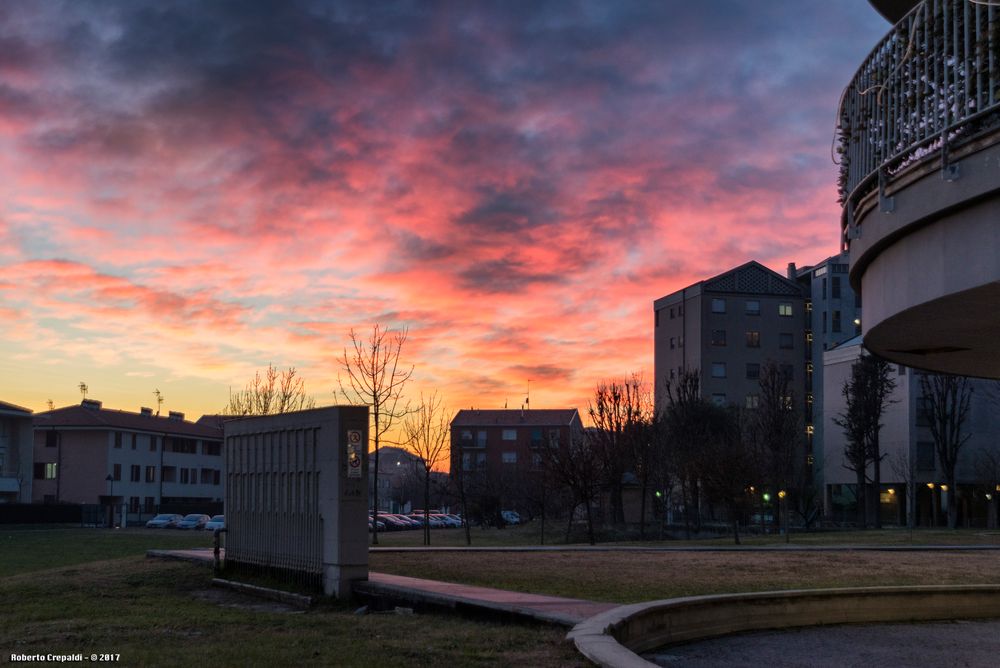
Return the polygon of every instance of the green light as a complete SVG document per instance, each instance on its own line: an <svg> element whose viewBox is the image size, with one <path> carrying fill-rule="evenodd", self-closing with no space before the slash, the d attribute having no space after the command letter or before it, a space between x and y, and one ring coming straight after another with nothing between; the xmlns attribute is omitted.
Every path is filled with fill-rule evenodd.
<svg viewBox="0 0 1000 668"><path fill-rule="evenodd" d="M662 498L663 494L661 491L657 490L655 493L656 498Z"/></svg>
<svg viewBox="0 0 1000 668"><path fill-rule="evenodd" d="M763 499L765 502L769 502L771 497L770 493L765 492L763 495Z"/></svg>

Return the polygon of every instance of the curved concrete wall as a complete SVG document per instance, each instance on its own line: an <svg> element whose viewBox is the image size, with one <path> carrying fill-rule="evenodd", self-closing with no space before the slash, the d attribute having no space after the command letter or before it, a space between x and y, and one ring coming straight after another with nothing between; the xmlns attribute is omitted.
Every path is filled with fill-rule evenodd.
<svg viewBox="0 0 1000 668"><path fill-rule="evenodd" d="M835 624L899 622L1000 617L1000 585L976 585L954 586L933 586L850 588L732 594L671 599L619 607L580 623L568 635L582 654L598 665L621 667L654 665L640 658L639 653L672 644L749 631Z"/></svg>
<svg viewBox="0 0 1000 668"><path fill-rule="evenodd" d="M979 142L954 158L959 170L944 179L937 160L896 177L886 190L888 204L873 196L862 204L857 215L856 238L851 241L851 279L856 288L860 284L863 301L863 327L865 346L890 360L910 366L965 375L1000 378L1000 211L1000 136L995 135L986 142Z"/></svg>

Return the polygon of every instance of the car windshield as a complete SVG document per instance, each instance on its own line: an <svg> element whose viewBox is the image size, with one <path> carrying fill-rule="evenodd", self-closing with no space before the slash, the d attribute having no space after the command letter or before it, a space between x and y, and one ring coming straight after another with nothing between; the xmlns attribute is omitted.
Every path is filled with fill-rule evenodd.
<svg viewBox="0 0 1000 668"><path fill-rule="evenodd" d="M193 521L201 519L202 515L198 514L191 514L184 517L184 520L188 520Z"/></svg>
<svg viewBox="0 0 1000 668"><path fill-rule="evenodd" d="M216 515L211 518L212 523L213 522L224 522L224 516L222 515Z"/></svg>

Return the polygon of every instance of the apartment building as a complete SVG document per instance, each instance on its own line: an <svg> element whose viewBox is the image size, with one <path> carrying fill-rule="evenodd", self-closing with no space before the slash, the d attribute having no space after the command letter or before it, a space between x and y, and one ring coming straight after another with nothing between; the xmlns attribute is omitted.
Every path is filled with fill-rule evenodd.
<svg viewBox="0 0 1000 668"><path fill-rule="evenodd" d="M32 411L6 402L0 402L0 503L31 503L32 474Z"/></svg>
<svg viewBox="0 0 1000 668"><path fill-rule="evenodd" d="M154 415L152 410L144 407L138 413L105 409L100 401L85 399L80 404L39 413L34 416L34 451L32 500L36 502L116 505L126 504L130 513L152 513L163 504L182 505L223 502L222 449L223 434L217 420L210 419L197 423L185 420L183 413L171 411L167 417Z"/></svg>

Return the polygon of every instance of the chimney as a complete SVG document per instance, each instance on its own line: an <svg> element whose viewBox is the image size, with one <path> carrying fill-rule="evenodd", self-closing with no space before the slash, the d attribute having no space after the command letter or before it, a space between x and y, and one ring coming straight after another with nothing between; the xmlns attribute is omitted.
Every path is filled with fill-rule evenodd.
<svg viewBox="0 0 1000 668"><path fill-rule="evenodd" d="M102 402L97 400L89 399L83 399L81 403L82 407L92 410L101 410L102 406Z"/></svg>
<svg viewBox="0 0 1000 668"><path fill-rule="evenodd" d="M797 270L795 262L789 262L787 268L787 278L794 281L797 277Z"/></svg>
<svg viewBox="0 0 1000 668"><path fill-rule="evenodd" d="M141 407L140 410L140 414L144 416L152 416L152 409L148 407Z"/></svg>
<svg viewBox="0 0 1000 668"><path fill-rule="evenodd" d="M184 413L176 411L169 411L169 419L173 420L182 421L184 420Z"/></svg>

